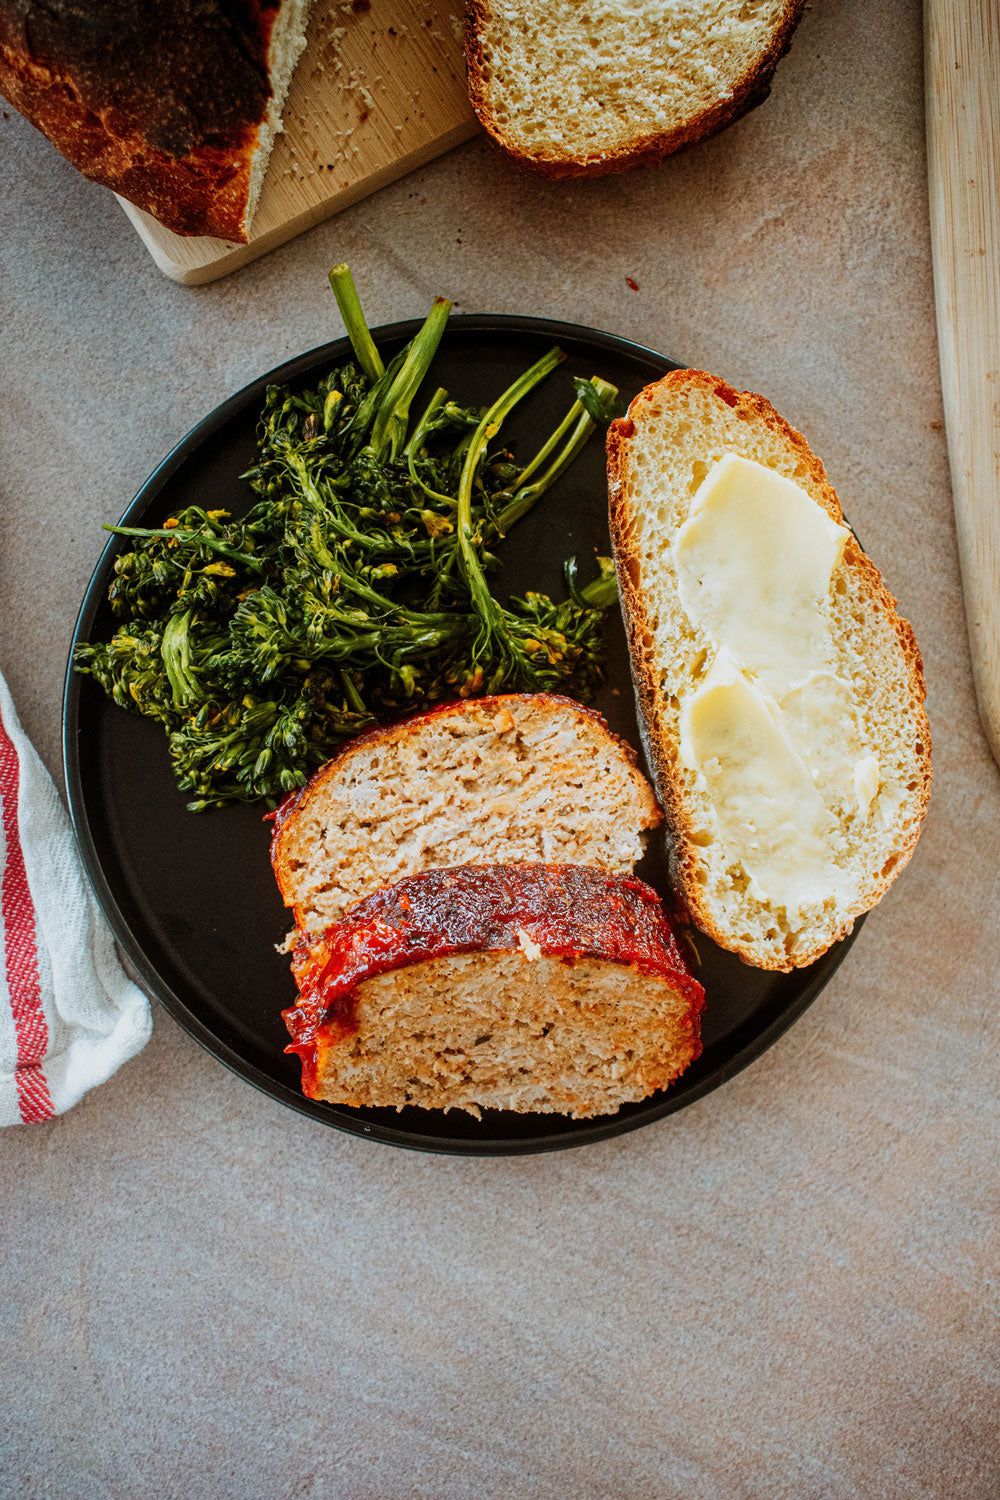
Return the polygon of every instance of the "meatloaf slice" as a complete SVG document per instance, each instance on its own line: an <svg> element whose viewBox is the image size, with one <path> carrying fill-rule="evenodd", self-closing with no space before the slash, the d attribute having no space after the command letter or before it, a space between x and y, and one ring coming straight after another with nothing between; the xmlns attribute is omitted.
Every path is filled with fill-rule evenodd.
<svg viewBox="0 0 1000 1500"><path fill-rule="evenodd" d="M301 937L293 962L301 1001L283 1014L303 1065L303 1090L309 1097L346 1105L507 1110L563 1113L577 1119L609 1114L670 1084L699 1054L703 990L690 974L656 892L639 881L580 866L519 865L439 869L408 878L369 897L318 938Z"/></svg>
<svg viewBox="0 0 1000 1500"><path fill-rule="evenodd" d="M631 747L611 733L601 715L559 695L499 695L447 704L397 724L369 732L348 744L278 810L271 854L277 882L299 928L316 932L340 917L347 906L386 885L428 869L468 864L521 863L590 864L615 873L630 873L641 856L645 831L658 825L662 815Z"/></svg>

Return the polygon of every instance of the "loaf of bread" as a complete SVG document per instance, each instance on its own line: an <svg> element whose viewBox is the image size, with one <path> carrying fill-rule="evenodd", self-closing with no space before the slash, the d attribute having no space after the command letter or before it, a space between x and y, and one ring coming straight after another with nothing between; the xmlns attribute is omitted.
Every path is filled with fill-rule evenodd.
<svg viewBox="0 0 1000 1500"><path fill-rule="evenodd" d="M162 0L153 5L127 0L0 0L0 92L87 177L106 185L180 235L216 235L245 243L291 75L303 46L310 0Z"/></svg>
<svg viewBox="0 0 1000 1500"><path fill-rule="evenodd" d="M767 97L775 67L788 47L805 0L589 0L547 0L544 5L524 0L471 0L467 10L466 51L470 98L479 120L500 148L519 164L553 177L605 174L652 163L725 127Z"/></svg>
<svg viewBox="0 0 1000 1500"><path fill-rule="evenodd" d="M785 970L811 963L879 900L914 848L927 805L932 771L921 658L910 626L899 615L877 569L845 525L837 496L807 442L762 397L735 389L705 372L681 369L646 388L608 432L610 520L632 661L651 767L668 822L673 879L694 923L716 941L758 967Z"/></svg>
<svg viewBox="0 0 1000 1500"><path fill-rule="evenodd" d="M300 929L321 930L355 901L404 877L438 867L467 864L564 863L593 865L614 873L630 873L642 855L646 832L661 821L661 812L631 748L611 732L599 714L561 696L540 694L497 696L445 704L397 724L374 730L350 742L300 790L287 799L276 815L271 855L277 881Z"/></svg>
<svg viewBox="0 0 1000 1500"><path fill-rule="evenodd" d="M699 1055L703 990L689 973L656 893L642 883L585 867L521 865L439 869L406 879L369 897L318 937L302 937L293 962L301 999L284 1017L303 1066L303 1090L309 1097L346 1105L447 1109L558 1112L578 1119L608 1114L669 1084Z"/></svg>

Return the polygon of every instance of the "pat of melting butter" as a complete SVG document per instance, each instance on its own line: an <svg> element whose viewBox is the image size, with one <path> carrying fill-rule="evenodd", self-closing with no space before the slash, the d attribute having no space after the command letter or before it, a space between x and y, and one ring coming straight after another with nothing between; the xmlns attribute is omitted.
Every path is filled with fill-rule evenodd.
<svg viewBox="0 0 1000 1500"><path fill-rule="evenodd" d="M833 660L829 626L818 607L828 594L833 569L841 559L849 531L832 520L799 485L766 467L731 453L716 462L694 496L688 520L681 526L672 549L680 598L687 615L719 646L726 646L743 666L757 675L763 688L783 690Z"/></svg>
<svg viewBox="0 0 1000 1500"><path fill-rule="evenodd" d="M797 912L832 895L847 896L844 874L832 865L830 844L837 825L796 748L785 734L780 715L742 673L724 646L684 716L682 757L705 778L724 843L739 856L754 896Z"/></svg>
<svg viewBox="0 0 1000 1500"><path fill-rule="evenodd" d="M866 819L879 790L879 764L865 740L851 685L838 676L830 619L823 607L849 535L796 483L753 461L729 453L715 463L698 490L672 547L681 604L690 620L711 641L714 651L709 673L683 707L680 758L703 779L715 810L719 835L730 857L740 861L755 895L785 908L791 918L830 898L849 899L851 879L836 860L839 817L854 814Z"/></svg>

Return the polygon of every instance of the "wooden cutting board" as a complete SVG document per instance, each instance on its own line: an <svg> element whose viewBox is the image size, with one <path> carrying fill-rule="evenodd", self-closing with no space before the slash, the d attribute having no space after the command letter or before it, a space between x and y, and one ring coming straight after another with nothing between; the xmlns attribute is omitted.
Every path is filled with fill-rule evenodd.
<svg viewBox="0 0 1000 1500"><path fill-rule="evenodd" d="M311 15L306 48L293 76L283 115L284 130L276 139L247 246L209 237L186 238L171 233L145 212L119 199L160 269L187 286L208 282L231 272L465 140L478 130L466 89L460 0L318 0Z"/></svg>
<svg viewBox="0 0 1000 1500"><path fill-rule="evenodd" d="M925 0L925 35L929 196L942 384L958 542L974 675L980 714L994 756L1000 763L1000 0Z"/></svg>

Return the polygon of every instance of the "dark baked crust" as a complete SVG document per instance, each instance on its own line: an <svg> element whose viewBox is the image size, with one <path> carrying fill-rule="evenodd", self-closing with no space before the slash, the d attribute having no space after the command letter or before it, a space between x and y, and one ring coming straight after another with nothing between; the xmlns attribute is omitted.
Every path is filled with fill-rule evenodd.
<svg viewBox="0 0 1000 1500"><path fill-rule="evenodd" d="M592 157L575 157L568 154L530 153L506 133L493 113L486 73L483 37L490 21L490 0L468 0L466 11L465 44L469 98L478 119L499 149L518 166L553 179L616 174L661 162L665 158L722 130L767 100L776 67L790 47L793 34L805 7L805 0L789 0L782 20L755 67L735 84L730 95L668 132L637 136L629 145Z"/></svg>
<svg viewBox="0 0 1000 1500"><path fill-rule="evenodd" d="M516 951L527 938L546 954L567 959L594 958L665 978L687 999L696 1057L700 1051L698 1020L705 1001L702 987L691 975L658 894L642 882L583 866L497 865L432 870L406 879L367 898L319 938L302 936L291 965L300 991L299 1005L282 1013L293 1041L288 1050L303 1058L303 1089L314 1074L317 1040L329 1044L355 1032L354 996L361 983L375 975L447 955L467 952Z"/></svg>
<svg viewBox="0 0 1000 1500"><path fill-rule="evenodd" d="M181 235L210 234L243 242L252 156L271 92L267 67L268 47L281 0L160 0L154 5L135 0L0 0L0 92L86 176L106 185Z"/></svg>

